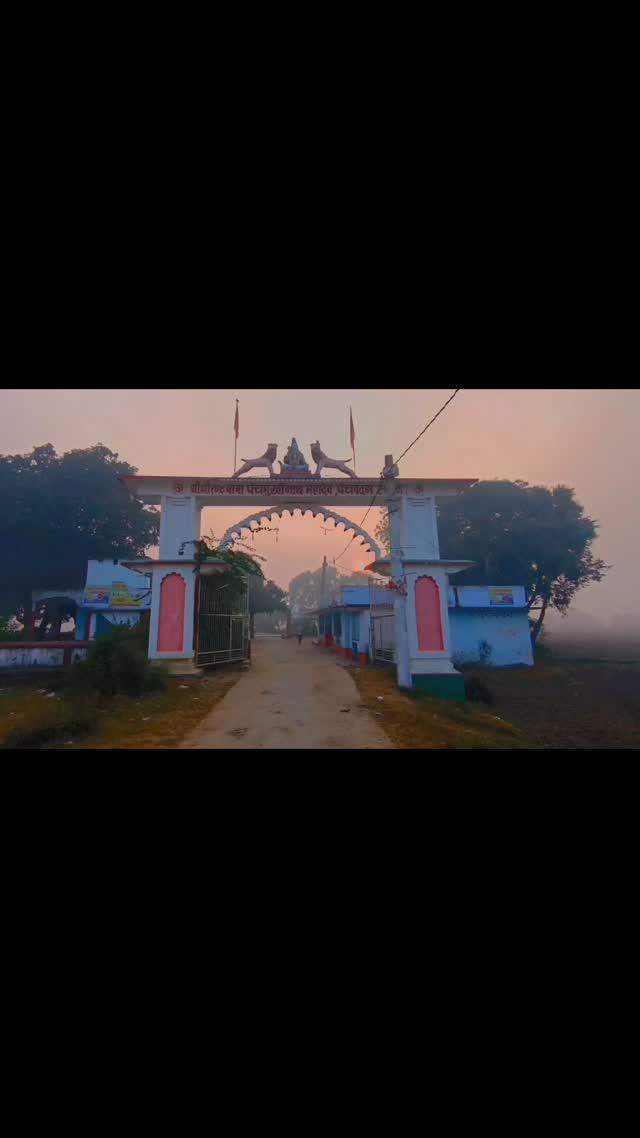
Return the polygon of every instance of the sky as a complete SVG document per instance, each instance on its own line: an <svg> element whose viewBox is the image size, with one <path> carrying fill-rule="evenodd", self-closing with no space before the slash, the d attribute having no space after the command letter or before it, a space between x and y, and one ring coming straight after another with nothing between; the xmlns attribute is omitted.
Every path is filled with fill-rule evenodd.
<svg viewBox="0 0 640 1138"><path fill-rule="evenodd" d="M228 476L233 472L235 398L239 399L240 426L237 459L261 456L269 442L278 442L278 458L282 459L293 435L311 468L310 441L318 439L326 455L350 460L349 410L352 406L356 438L356 472L372 479L380 473L386 453L398 457L452 393L455 388L390 389L193 389L186 386L180 389L44 390L0 390L0 454L21 453L50 441L59 452L103 443L145 475ZM597 618L639 610L638 565L640 545L640 391L621 389L463 389L400 463L401 477L521 478L533 484L572 486L586 513L601 526L593 552L613 566L605 580L578 593L574 606ZM350 536L315 517L273 519L279 533L257 534L253 548L266 559L264 574L285 588L296 573L319 567L324 554L346 572L362 568L370 559L357 541L340 557ZM203 509L203 531L221 537L228 526L250 512L243 506ZM364 526L372 536L380 512L373 508ZM340 511L360 523L366 507Z"/></svg>

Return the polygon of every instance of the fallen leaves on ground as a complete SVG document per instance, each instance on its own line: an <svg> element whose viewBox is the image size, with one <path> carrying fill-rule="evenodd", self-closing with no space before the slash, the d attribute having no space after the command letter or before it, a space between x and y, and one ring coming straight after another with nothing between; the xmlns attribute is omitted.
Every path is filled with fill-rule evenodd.
<svg viewBox="0 0 640 1138"><path fill-rule="evenodd" d="M352 668L352 674L364 704L372 713L383 720L381 725L391 741L397 748L426 749L470 748L502 748L519 747L523 745L518 732L511 724L497 724L495 718L475 704L439 700L424 696L415 697L397 688L395 668L375 665L367 668Z"/></svg>

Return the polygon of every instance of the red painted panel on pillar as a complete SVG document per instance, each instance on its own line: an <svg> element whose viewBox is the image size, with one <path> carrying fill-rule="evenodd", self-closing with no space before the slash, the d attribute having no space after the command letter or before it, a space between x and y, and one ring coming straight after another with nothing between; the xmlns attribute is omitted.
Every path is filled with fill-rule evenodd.
<svg viewBox="0 0 640 1138"><path fill-rule="evenodd" d="M178 574L171 574L163 578L160 589L160 600L159 625L157 651L183 651L184 626L185 594L186 586L183 578Z"/></svg>
<svg viewBox="0 0 640 1138"><path fill-rule="evenodd" d="M440 592L438 586L433 578L424 576L418 579L415 588L415 600L418 643L420 651L442 651L444 647L441 617L440 598Z"/></svg>

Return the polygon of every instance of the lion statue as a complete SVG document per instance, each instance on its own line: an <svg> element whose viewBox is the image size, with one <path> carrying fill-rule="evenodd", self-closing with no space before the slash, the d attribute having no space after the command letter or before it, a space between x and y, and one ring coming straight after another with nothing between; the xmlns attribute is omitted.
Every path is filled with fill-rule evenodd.
<svg viewBox="0 0 640 1138"><path fill-rule="evenodd" d="M266 467L273 477L273 464L276 459L277 451L277 443L269 443L266 451L261 457L248 460L242 459L243 465L231 477L236 478L254 468Z"/></svg>
<svg viewBox="0 0 640 1138"><path fill-rule="evenodd" d="M337 460L330 458L324 454L320 447L319 441L310 444L311 455L313 460L317 465L314 474L319 476L323 468L339 470L352 478L358 477L346 464L347 460Z"/></svg>

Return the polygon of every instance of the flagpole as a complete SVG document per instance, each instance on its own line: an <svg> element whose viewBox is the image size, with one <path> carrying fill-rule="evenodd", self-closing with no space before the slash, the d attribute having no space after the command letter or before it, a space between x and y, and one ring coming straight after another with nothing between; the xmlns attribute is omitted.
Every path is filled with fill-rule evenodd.
<svg viewBox="0 0 640 1138"><path fill-rule="evenodd" d="M233 473L235 473L237 466L236 467L237 444L238 431L237 427L238 421L238 399L236 399L236 416L234 426L234 454Z"/></svg>
<svg viewBox="0 0 640 1138"><path fill-rule="evenodd" d="M352 435L352 449L353 457L354 473L355 471L356 464L355 441L355 433L353 429L352 409L350 405L350 428Z"/></svg>

